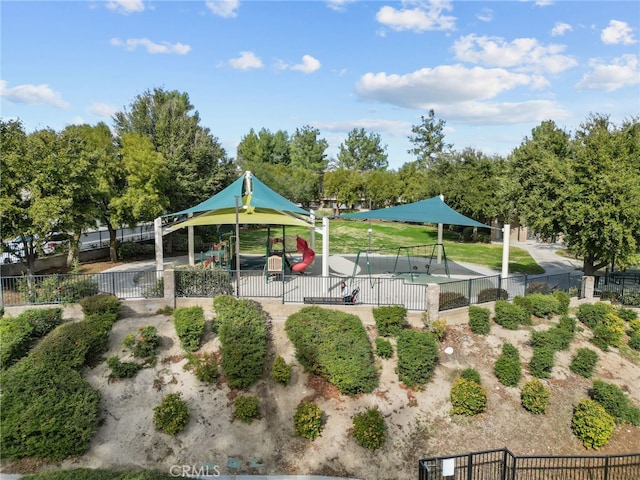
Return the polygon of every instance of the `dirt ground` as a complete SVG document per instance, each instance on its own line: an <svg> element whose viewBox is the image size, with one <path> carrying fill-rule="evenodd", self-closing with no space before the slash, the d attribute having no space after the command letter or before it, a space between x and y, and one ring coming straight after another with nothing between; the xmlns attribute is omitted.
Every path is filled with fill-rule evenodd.
<svg viewBox="0 0 640 480"><path fill-rule="evenodd" d="M320 378L306 374L295 358L294 348L284 333L284 320L273 320L271 329L270 358L280 353L294 368L290 386L276 385L267 374L246 392L232 391L221 378L215 385L203 384L184 368L187 363L176 336L171 317L163 315L131 315L117 321L110 336L110 349L104 356L119 355L123 360L127 354L121 343L126 335L145 325L155 325L161 338L157 366L140 371L134 379L111 380L106 362L84 372L85 378L102 393L101 423L88 452L79 458L39 468L50 469L86 467L97 468L152 468L168 472L177 466L207 467L218 473L303 474L327 475L363 479L416 479L418 459L427 457L506 447L517 455L540 454L599 454L640 452L640 428L627 425L618 425L610 443L597 451L587 451L571 432L570 425L573 405L586 396L592 382L573 374L568 368L573 351L581 347L597 348L587 342L586 332L579 332L569 351L557 353L552 378L546 382L552 392L547 415L531 415L520 406L519 389L501 386L493 373L493 365L505 340L518 346L524 366L531 356L528 329L510 331L493 324L489 336L477 336L465 325L449 326L441 347L440 362L431 381L421 390L408 389L399 382L395 369L396 355L388 360L375 359L381 376L379 386L373 393L354 397L340 395L335 388ZM488 394L488 412L474 417L450 416L449 389L458 372L469 367L477 368ZM640 406L640 362L626 359L613 349L609 353L600 352L595 377L614 383L628 392L636 405ZM359 446L350 434L353 414L376 405L384 415L388 429L387 442L381 449L371 452ZM186 429L173 437L155 430L153 422L153 408L170 392L181 392L190 407L191 419ZM313 441L293 436L293 413L301 399L314 399L326 414L322 436ZM240 393L251 393L260 397L261 418L248 425L233 418L233 399ZM219 351L218 337L207 331L199 353ZM2 466L4 472L34 469L35 465L27 463ZM375 325L365 325L372 341L376 335ZM540 322L532 328L546 328L549 322ZM445 347L453 347L453 354L444 353ZM214 315L205 311L208 321ZM531 378L525 373L522 383Z"/></svg>

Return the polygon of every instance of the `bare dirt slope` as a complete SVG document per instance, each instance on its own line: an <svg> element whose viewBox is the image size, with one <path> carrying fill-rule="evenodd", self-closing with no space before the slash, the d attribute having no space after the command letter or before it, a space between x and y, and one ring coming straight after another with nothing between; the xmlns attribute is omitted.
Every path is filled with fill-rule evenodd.
<svg viewBox="0 0 640 480"><path fill-rule="evenodd" d="M396 357L386 360L376 359L380 374L380 385L373 393L353 398L341 395L327 382L305 373L295 359L295 352L285 333L283 321L274 321L272 326L271 357L277 352L295 367L291 386L276 385L267 374L247 391L260 397L261 419L247 425L233 418L233 400L240 392L230 390L222 378L215 386L199 382L191 372L184 369L186 363L170 317L162 315L133 315L117 321L111 335L109 352L105 355L127 356L122 344L124 336L146 325L155 325L162 340L156 367L143 370L133 379L112 381L105 362L85 372L85 378L102 393L102 421L89 450L83 457L45 468L108 467L143 467L168 471L175 465L217 465L221 474L245 473L320 474L366 479L397 479L416 478L418 460L424 457L506 447L516 454L570 454L640 452L640 428L626 425L618 426L610 443L596 452L586 450L571 433L570 424L573 404L586 396L591 383L568 370L572 354L578 347L589 346L585 332L579 333L568 352L558 352L552 378L547 383L552 391L547 415L531 415L520 406L519 389L501 386L493 374L493 365L505 340L518 346L524 364L531 356L528 330L509 331L493 324L491 334L483 337L473 334L466 325L450 326L442 346L439 365L431 382L421 391L407 389L399 382L395 369ZM468 367L476 367L488 392L488 408L485 414L470 418L449 416L451 382L461 370ZM388 440L382 449L371 452L359 446L350 435L352 416L370 406L379 406L388 424ZM600 350L596 377L620 385L640 405L640 365L618 355L615 350L605 354ZM153 408L169 392L181 392L192 412L187 429L173 437L154 430ZM293 435L293 412L301 399L314 399L326 414L326 423L321 436L313 442ZM220 348L217 337L208 332L200 352L216 352ZM372 340L376 337L375 325L365 325ZM443 353L447 346L453 347L453 354ZM542 323L532 328L546 328Z"/></svg>

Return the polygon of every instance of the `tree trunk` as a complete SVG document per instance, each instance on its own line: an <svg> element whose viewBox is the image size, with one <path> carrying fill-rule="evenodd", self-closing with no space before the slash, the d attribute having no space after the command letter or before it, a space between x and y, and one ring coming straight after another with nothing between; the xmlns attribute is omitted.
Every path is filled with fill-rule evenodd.
<svg viewBox="0 0 640 480"><path fill-rule="evenodd" d="M118 258L117 257L117 231L112 226L110 222L106 224L107 226L109 234L109 253L111 262L117 262Z"/></svg>
<svg viewBox="0 0 640 480"><path fill-rule="evenodd" d="M80 243L80 234L74 233L71 238L69 242L69 246L67 255L66 264L67 268L72 268L75 261L79 259Z"/></svg>

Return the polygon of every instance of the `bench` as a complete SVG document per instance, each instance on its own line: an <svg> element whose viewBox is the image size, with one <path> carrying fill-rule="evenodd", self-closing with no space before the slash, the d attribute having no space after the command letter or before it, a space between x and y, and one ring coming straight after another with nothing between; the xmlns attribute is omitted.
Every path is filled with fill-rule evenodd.
<svg viewBox="0 0 640 480"><path fill-rule="evenodd" d="M304 304L314 304L337 305L354 305L350 302L345 302L343 298L337 297L304 297L303 300Z"/></svg>

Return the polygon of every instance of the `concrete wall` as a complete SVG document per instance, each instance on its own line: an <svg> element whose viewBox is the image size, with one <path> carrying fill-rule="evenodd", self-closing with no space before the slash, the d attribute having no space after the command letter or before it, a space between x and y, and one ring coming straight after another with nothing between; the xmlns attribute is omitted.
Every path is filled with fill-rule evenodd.
<svg viewBox="0 0 640 480"><path fill-rule="evenodd" d="M51 268L62 268L66 266L67 254L60 254L36 259L34 274ZM109 247L80 252L79 256L80 262L92 261L102 259L109 258ZM0 276L18 276L27 272L26 266L23 262L11 264L0 264Z"/></svg>

